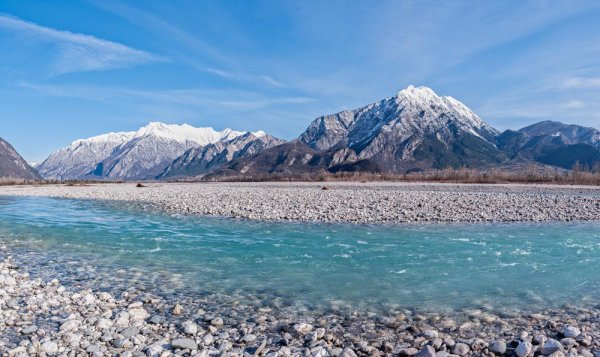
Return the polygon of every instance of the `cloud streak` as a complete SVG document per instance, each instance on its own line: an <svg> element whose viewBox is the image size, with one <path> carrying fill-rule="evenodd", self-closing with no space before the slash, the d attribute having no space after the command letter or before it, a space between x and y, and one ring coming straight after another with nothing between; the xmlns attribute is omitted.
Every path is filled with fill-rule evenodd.
<svg viewBox="0 0 600 357"><path fill-rule="evenodd" d="M314 98L303 96L286 96L274 97L266 96L256 92L235 90L211 90L198 88L166 90L144 90L121 87L87 86L65 85L45 85L27 82L19 82L19 87L47 95L59 97L75 98L99 101L112 100L118 99L133 102L159 103L181 105L200 108L209 107L219 107L223 109L233 110L242 112L289 104L304 104L314 102Z"/></svg>
<svg viewBox="0 0 600 357"><path fill-rule="evenodd" d="M58 75L76 72L99 71L122 68L142 64L167 60L167 58L144 51L132 48L122 44L102 39L89 35L60 30L43 26L4 14L0 14L0 28L7 32L25 35L28 40L52 45L55 51L50 69L52 75Z"/></svg>
<svg viewBox="0 0 600 357"><path fill-rule="evenodd" d="M600 77L573 77L568 79L564 82L564 86L568 88L574 88L578 89L587 88L600 88Z"/></svg>

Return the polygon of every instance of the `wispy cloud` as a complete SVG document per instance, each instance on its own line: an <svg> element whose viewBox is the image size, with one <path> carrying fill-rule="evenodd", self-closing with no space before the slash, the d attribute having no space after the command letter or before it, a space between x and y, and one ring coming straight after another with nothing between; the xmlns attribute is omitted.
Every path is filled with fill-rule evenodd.
<svg viewBox="0 0 600 357"><path fill-rule="evenodd" d="M224 70L210 67L206 67L206 71L213 74L223 78L230 79L240 79L239 76L229 71Z"/></svg>
<svg viewBox="0 0 600 357"><path fill-rule="evenodd" d="M266 74L257 75L245 70L241 70L239 64L234 60L237 56L225 53L222 49L212 45L198 36L191 35L180 27L153 14L130 5L110 0L104 0L100 1L92 0L91 4L99 8L119 16L160 37L168 36L168 41L172 56L198 71L207 72L225 79L256 84L265 84L277 88L288 88L286 84Z"/></svg>
<svg viewBox="0 0 600 357"><path fill-rule="evenodd" d="M98 71L121 68L141 64L166 60L166 58L144 51L132 48L122 44L102 39L89 35L60 30L40 25L5 14L0 14L0 30L26 35L28 40L46 43L53 45L56 53L52 57L51 74L56 75L75 72Z"/></svg>
<svg viewBox="0 0 600 357"><path fill-rule="evenodd" d="M277 80L270 76L266 75L252 75L237 73L220 69L210 67L206 67L206 71L213 74L226 79L239 81L250 82L254 83L259 82L266 84L272 87L281 88L287 88L287 85Z"/></svg>
<svg viewBox="0 0 600 357"><path fill-rule="evenodd" d="M587 88L600 88L600 77L573 77L568 79L564 82L564 86L568 88L574 88L578 89Z"/></svg>
<svg viewBox="0 0 600 357"><path fill-rule="evenodd" d="M200 108L211 107L239 111L245 111L256 110L279 105L290 104L303 104L313 102L314 98L303 96L267 96L257 92L236 90L213 90L198 88L166 90L142 90L123 87L80 85L46 85L28 82L19 82L19 87L52 96L85 99L98 101L113 100L136 102L149 102L182 105Z"/></svg>
<svg viewBox="0 0 600 357"><path fill-rule="evenodd" d="M562 107L569 109L578 109L583 108L585 107L585 103L583 101L579 100L570 100L562 105Z"/></svg>
<svg viewBox="0 0 600 357"><path fill-rule="evenodd" d="M178 27L156 15L133 6L118 1L106 0L91 0L89 3L99 8L119 16L136 25L160 36L166 36L174 46L182 48L187 52L191 51L194 54L188 56L180 53L178 54L192 64L198 64L195 59L199 55L207 58L216 63L231 63L230 57L224 54L221 50L197 37L192 35Z"/></svg>
<svg viewBox="0 0 600 357"><path fill-rule="evenodd" d="M265 75L263 75L258 76L258 77L268 84L274 87L284 88L287 87L285 84L269 76Z"/></svg>

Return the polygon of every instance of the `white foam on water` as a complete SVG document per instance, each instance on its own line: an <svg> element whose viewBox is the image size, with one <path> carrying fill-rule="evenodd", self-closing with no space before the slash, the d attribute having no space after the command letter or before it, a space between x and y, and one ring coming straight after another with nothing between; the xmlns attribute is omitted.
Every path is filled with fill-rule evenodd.
<svg viewBox="0 0 600 357"><path fill-rule="evenodd" d="M348 254L342 253L343 254L335 255L334 256L334 257L338 257L346 259L348 259L352 257Z"/></svg>
<svg viewBox="0 0 600 357"><path fill-rule="evenodd" d="M466 238L451 238L449 239L453 241L466 242L470 242L470 239Z"/></svg>

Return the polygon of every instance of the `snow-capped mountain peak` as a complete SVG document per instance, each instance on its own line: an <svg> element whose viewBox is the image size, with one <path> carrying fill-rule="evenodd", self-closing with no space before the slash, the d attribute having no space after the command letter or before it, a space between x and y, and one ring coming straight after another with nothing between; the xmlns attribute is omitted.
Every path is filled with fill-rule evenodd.
<svg viewBox="0 0 600 357"><path fill-rule="evenodd" d="M71 143L70 147L76 147L82 144L103 143L117 143L119 144L132 139L135 136L136 132L112 132L92 137L85 139L77 139Z"/></svg>
<svg viewBox="0 0 600 357"><path fill-rule="evenodd" d="M135 134L136 139L148 136L153 136L180 142L178 143L192 142L202 146L222 140L230 140L245 133L227 128L221 131L217 131L210 127L203 127L197 128L187 124L166 124L159 122L152 122L147 125L139 129Z"/></svg>
<svg viewBox="0 0 600 357"><path fill-rule="evenodd" d="M349 146L363 152L365 157L383 149L384 136L392 137L400 142L406 142L406 150L402 149L404 157L410 157L417 145L417 140L425 136L436 136L447 145L449 139L455 136L451 131L456 128L482 139L493 145L493 139L499 132L486 123L461 102L451 97L440 96L428 87L412 85L398 92L396 96L386 98L380 101L355 110L342 112L317 118L301 136L300 139L315 149L323 150L328 149L342 142L346 142ZM410 139L412 144L406 141Z"/></svg>
<svg viewBox="0 0 600 357"><path fill-rule="evenodd" d="M404 107L415 108L426 111L420 117L432 119L436 117L436 112L441 113L447 113L452 115L457 124L463 126L465 130L469 131L476 136L480 136L479 130L483 130L498 135L497 131L486 123L468 107L458 100L450 96L440 96L430 88L423 86L416 87L412 85L400 91L396 97L396 103L402 111Z"/></svg>
<svg viewBox="0 0 600 357"><path fill-rule="evenodd" d="M254 132L251 133L256 137L259 138L263 137L267 135L266 132L265 132L261 130Z"/></svg>
<svg viewBox="0 0 600 357"><path fill-rule="evenodd" d="M419 86L409 85L408 87L399 91L396 97L400 98L404 98L408 97L415 100L422 101L429 101L439 96L430 88L425 86Z"/></svg>
<svg viewBox="0 0 600 357"><path fill-rule="evenodd" d="M222 141L229 141L247 133L230 129L218 131L210 127L197 128L187 124L167 124L160 122L151 122L136 131L128 132L113 132L75 141L68 146L53 153L42 163L37 168L44 178L55 179L105 178L118 179L154 178L170 163L190 148L201 147Z"/></svg>

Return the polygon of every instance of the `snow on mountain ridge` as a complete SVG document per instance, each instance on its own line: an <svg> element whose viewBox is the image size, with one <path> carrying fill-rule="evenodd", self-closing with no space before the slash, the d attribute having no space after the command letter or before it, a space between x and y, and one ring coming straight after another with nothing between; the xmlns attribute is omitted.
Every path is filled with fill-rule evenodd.
<svg viewBox="0 0 600 357"><path fill-rule="evenodd" d="M113 132L84 139L75 140L68 146L53 153L37 167L42 176L49 179L73 179L88 178L101 167L103 172L108 169L104 166L110 162L112 166L109 172L113 175L127 175L127 171L137 165L144 168L155 160L157 165L161 165L165 162L169 163L188 149L192 147L199 147L218 142L231 140L247 133L227 128L221 131L216 131L211 127L197 128L187 124L167 124L159 122L151 122L136 131L126 132ZM116 162L110 158L118 158L124 162ZM145 162L137 162L136 156ZM265 132L257 132L259 136ZM147 155L155 155L154 159Z"/></svg>
<svg viewBox="0 0 600 357"><path fill-rule="evenodd" d="M139 129L135 134L136 138L152 135L159 137L176 141L182 143L190 141L202 146L222 140L229 140L241 135L245 134L245 132L235 131L231 129L227 128L221 131L217 131L210 127L203 127L197 128L187 124L166 124L159 122L152 122L147 125Z"/></svg>
<svg viewBox="0 0 600 357"><path fill-rule="evenodd" d="M396 103L400 105L404 102L409 101L412 107L428 105L430 108L439 107L442 112L458 114L455 119L464 126L463 128L475 135L481 137L478 131L483 129L496 134L500 133L486 123L462 102L450 96L440 96L430 88L422 86L416 87L411 85L401 91L396 95Z"/></svg>
<svg viewBox="0 0 600 357"><path fill-rule="evenodd" d="M348 110L315 119L298 139L315 150L324 151L330 150L335 153L333 162L354 162L368 160L393 170L400 170L407 165L412 165L416 162L426 166L425 161L433 162L437 167L459 162L468 163L487 160L486 153L491 153L493 163L499 160L495 139L499 132L486 123L462 103L451 97L440 96L428 87L409 86L395 95L353 110ZM463 151L468 151L470 156L463 155Z"/></svg>

